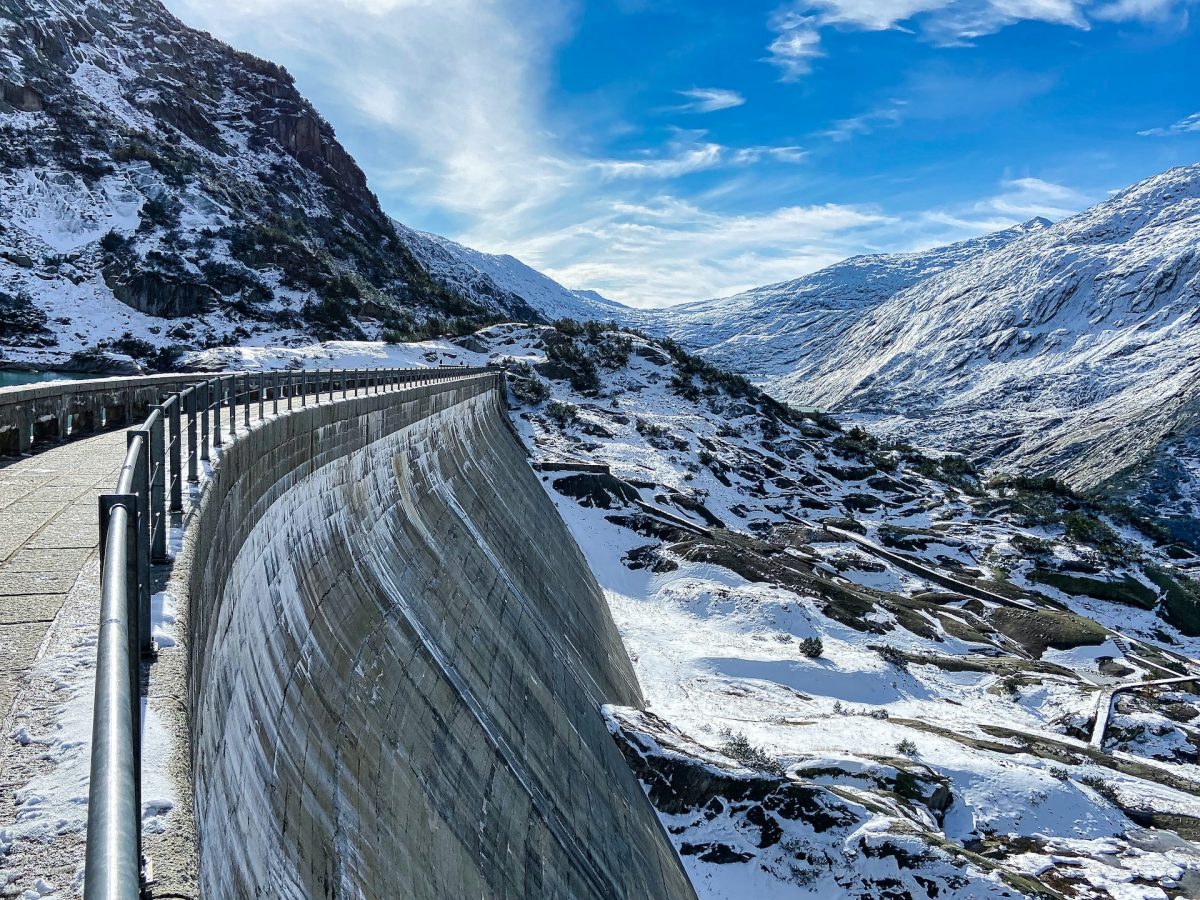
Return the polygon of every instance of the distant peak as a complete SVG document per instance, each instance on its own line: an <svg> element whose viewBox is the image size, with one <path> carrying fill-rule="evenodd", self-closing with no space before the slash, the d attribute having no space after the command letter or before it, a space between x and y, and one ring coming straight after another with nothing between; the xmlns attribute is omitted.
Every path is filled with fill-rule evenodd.
<svg viewBox="0 0 1200 900"><path fill-rule="evenodd" d="M1050 220L1044 217L1036 216L1019 225L1017 230L1026 231L1036 231L1051 227L1054 223Z"/></svg>

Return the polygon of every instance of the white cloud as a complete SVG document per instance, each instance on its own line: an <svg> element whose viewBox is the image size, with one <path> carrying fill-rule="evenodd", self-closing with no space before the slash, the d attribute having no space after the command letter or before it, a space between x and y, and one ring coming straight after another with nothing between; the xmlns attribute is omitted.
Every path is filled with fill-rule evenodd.
<svg viewBox="0 0 1200 900"><path fill-rule="evenodd" d="M779 162L790 163L799 163L805 160L809 154L803 147L792 145L783 146L758 146L738 149L732 153L732 161L736 164L751 164L766 158Z"/></svg>
<svg viewBox="0 0 1200 900"><path fill-rule="evenodd" d="M776 9L767 21L775 36L770 45L768 61L781 67L784 80L795 80L811 71L813 58L823 55L820 49L821 29L829 28L860 31L917 30L934 43L948 46L963 45L1022 21L1036 21L1088 30L1090 20L1157 23L1177 17L1186 23L1186 11L1196 0L793 0Z"/></svg>
<svg viewBox="0 0 1200 900"><path fill-rule="evenodd" d="M751 165L766 159L786 163L800 163L808 155L802 147L792 145L778 146L764 145L740 148L732 148L716 143L698 140L707 133L703 131L681 131L678 136L667 144L667 154L656 156L648 153L639 158L594 160L588 163L588 167L600 173L607 179L671 179L698 172L722 167Z"/></svg>
<svg viewBox="0 0 1200 900"><path fill-rule="evenodd" d="M823 55L820 44L817 18L803 15L793 9L777 10L770 18L770 27L776 36L768 48L770 56L766 59L781 70L780 80L793 81L810 72L812 67L812 60Z"/></svg>
<svg viewBox="0 0 1200 900"><path fill-rule="evenodd" d="M1025 220L1039 216L1057 220L1079 211L1093 202L1091 198L1077 190L1067 186L1034 177L1009 178L1001 183L999 193L976 203L973 209L975 213L990 216L1004 221Z"/></svg>
<svg viewBox="0 0 1200 900"><path fill-rule="evenodd" d="M1148 22L1163 21L1182 16L1186 22L1186 8L1194 4L1195 0L1114 0L1101 4L1095 11L1094 18L1117 21L1129 21L1138 20Z"/></svg>
<svg viewBox="0 0 1200 900"><path fill-rule="evenodd" d="M599 160L589 164L608 178L654 178L659 179L672 178L717 167L727 158L726 148L713 142L692 146L681 146L670 156L637 160Z"/></svg>
<svg viewBox="0 0 1200 900"><path fill-rule="evenodd" d="M1160 127L1139 131L1138 136L1167 136L1188 133L1200 132L1200 111L1189 115L1166 127Z"/></svg>
<svg viewBox="0 0 1200 900"><path fill-rule="evenodd" d="M541 236L535 254L565 262L547 267L547 273L568 285L589 285L607 295L634 305L659 305L730 294L742 289L811 271L846 257L861 245L861 231L886 224L890 219L875 208L830 204L785 207L761 214L723 214L668 194L637 204L615 204L591 220L559 233Z"/></svg>
<svg viewBox="0 0 1200 900"><path fill-rule="evenodd" d="M739 93L732 90L713 88L695 88L675 92L683 96L689 98L690 102L674 108L678 111L704 113L712 112L741 106L746 102L744 97Z"/></svg>
<svg viewBox="0 0 1200 900"><path fill-rule="evenodd" d="M880 128L893 127L902 123L907 100L892 100L879 108L854 117L839 120L829 129L819 134L835 141L845 141L859 135L868 134Z"/></svg>

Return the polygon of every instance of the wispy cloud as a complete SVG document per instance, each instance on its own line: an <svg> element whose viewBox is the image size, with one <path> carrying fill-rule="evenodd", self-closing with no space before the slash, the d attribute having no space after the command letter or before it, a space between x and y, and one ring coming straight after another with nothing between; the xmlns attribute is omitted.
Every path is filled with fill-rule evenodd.
<svg viewBox="0 0 1200 900"><path fill-rule="evenodd" d="M1200 111L1187 116L1166 127L1158 127L1137 132L1139 136L1168 136L1189 133L1200 132Z"/></svg>
<svg viewBox="0 0 1200 900"><path fill-rule="evenodd" d="M783 8L772 14L769 23L775 37L768 48L769 54L766 60L780 69L780 81L795 81L811 71L813 59L824 55L820 45L819 23L816 17L805 15L792 8Z"/></svg>
<svg viewBox="0 0 1200 900"><path fill-rule="evenodd" d="M974 213L997 217L1001 221L1025 220L1039 216L1057 220L1079 211L1094 202L1093 198L1069 186L1038 178L1027 176L1007 179L1002 182L998 193L976 203L973 208Z"/></svg>
<svg viewBox="0 0 1200 900"><path fill-rule="evenodd" d="M646 153L641 158L592 160L585 165L609 179L649 179L666 180L720 167L751 165L766 159L786 163L800 163L808 155L802 147L792 145L780 146L765 145L737 148L701 140L707 132L700 131L682 131L666 145L662 154Z"/></svg>
<svg viewBox="0 0 1200 900"><path fill-rule="evenodd" d="M689 98L689 102L673 108L675 111L702 113L708 113L737 107L742 105L746 102L744 97L738 92L733 90L714 88L694 88L675 92L680 95Z"/></svg>
<svg viewBox="0 0 1200 900"><path fill-rule="evenodd" d="M673 155L656 158L633 160L599 160L589 164L608 178L644 178L667 179L713 168L721 164L726 156L725 148L716 143L706 143L695 147L681 148Z"/></svg>
<svg viewBox="0 0 1200 900"><path fill-rule="evenodd" d="M785 207L762 214L724 214L672 195L661 195L637 204L614 204L589 221L557 233L541 236L533 250L538 256L563 260L563 264L547 266L548 273L566 284L595 286L603 293L639 306L667 304L721 295L821 268L850 254L860 243L862 230L885 225L890 219L876 208L833 204Z"/></svg>
<svg viewBox="0 0 1200 900"><path fill-rule="evenodd" d="M781 68L783 80L796 80L811 71L814 58L824 55L819 47L823 28L860 31L896 30L918 32L927 40L942 46L962 46L1022 21L1036 21L1088 30L1091 20L1160 23L1174 18L1186 24L1187 9L1195 0L1017 0L793 0L777 8L767 19L773 35L767 60Z"/></svg>
<svg viewBox="0 0 1200 900"><path fill-rule="evenodd" d="M732 155L732 161L736 164L753 164L765 158L784 163L799 163L807 159L808 153L803 147L791 145L783 146L759 146L736 149Z"/></svg>
<svg viewBox="0 0 1200 900"><path fill-rule="evenodd" d="M822 136L837 141L845 141L859 135L868 134L880 128L893 127L901 123L907 104L905 100L893 99L878 108L856 116L836 121L830 129L818 133Z"/></svg>
<svg viewBox="0 0 1200 900"><path fill-rule="evenodd" d="M1112 0L1112 2L1102 3L1095 10L1094 17L1102 20L1125 21L1138 20L1148 22L1164 22L1174 19L1186 23L1187 7L1193 3L1188 0Z"/></svg>

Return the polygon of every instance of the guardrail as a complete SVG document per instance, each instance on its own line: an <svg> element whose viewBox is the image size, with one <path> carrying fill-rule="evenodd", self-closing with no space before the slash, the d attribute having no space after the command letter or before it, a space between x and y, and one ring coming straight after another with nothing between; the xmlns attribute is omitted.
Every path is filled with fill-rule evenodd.
<svg viewBox="0 0 1200 900"><path fill-rule="evenodd" d="M140 700L142 658L153 653L151 610L151 564L167 561L170 512L182 513L184 484L199 484L202 463L209 460L212 450L236 438L239 428L250 429L252 406L260 419L274 415L325 400L385 392L416 383L442 382L495 370L465 367L426 369L311 370L225 374L195 380L153 405L143 424L128 431L127 451L114 492L99 497L101 596L88 811L84 900L137 900L142 888Z"/></svg>

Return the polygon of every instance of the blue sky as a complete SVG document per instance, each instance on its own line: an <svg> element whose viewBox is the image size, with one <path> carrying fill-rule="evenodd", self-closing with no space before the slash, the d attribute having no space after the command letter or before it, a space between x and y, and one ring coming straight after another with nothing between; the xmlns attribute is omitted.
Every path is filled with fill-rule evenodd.
<svg viewBox="0 0 1200 900"><path fill-rule="evenodd" d="M387 211L411 227L437 232L486 251L512 253L571 287L590 288L632 305L657 305L711 297L804 274L854 253L918 249L993 230L1039 214L1058 219L1146 176L1200 157L1200 5L1189 0L819 0L812 2L666 0L167 0L179 17L240 47L284 64L362 165Z"/></svg>

